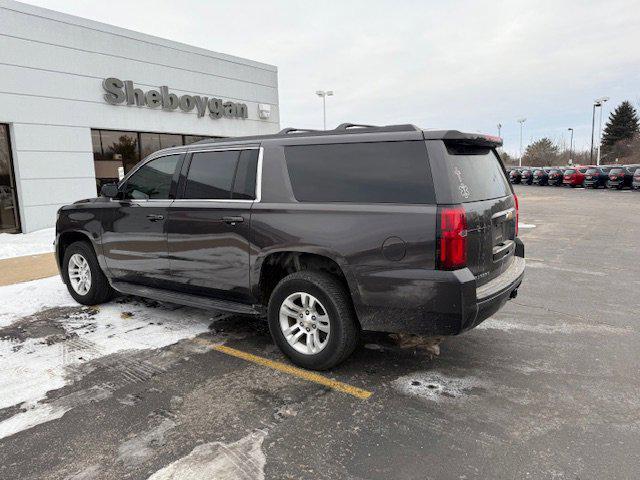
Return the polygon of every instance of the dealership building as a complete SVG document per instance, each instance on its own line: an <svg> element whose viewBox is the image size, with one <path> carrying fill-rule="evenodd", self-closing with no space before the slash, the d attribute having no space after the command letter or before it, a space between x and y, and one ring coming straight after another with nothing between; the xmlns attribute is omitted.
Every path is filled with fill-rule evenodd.
<svg viewBox="0 0 640 480"><path fill-rule="evenodd" d="M9 0L0 0L0 232L28 232L53 226L58 207L80 199L94 196L101 184L118 179L142 158L161 148L186 144L205 138L276 133L279 129L277 67L195 47Z"/></svg>

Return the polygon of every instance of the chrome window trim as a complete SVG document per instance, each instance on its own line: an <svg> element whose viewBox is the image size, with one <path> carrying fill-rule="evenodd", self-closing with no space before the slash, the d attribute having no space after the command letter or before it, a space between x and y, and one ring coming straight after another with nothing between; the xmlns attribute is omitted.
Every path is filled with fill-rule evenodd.
<svg viewBox="0 0 640 480"><path fill-rule="evenodd" d="M209 202L232 203L236 202L243 203L260 203L262 194L262 177L263 165L264 147L258 146L248 146L246 147L235 147L227 148L221 147L209 149L197 150L186 149L185 151L169 152L164 152L160 154L152 154L141 162L122 179L118 184L118 189L136 172L146 164L156 159L169 156L211 152L227 151L250 150L259 150L258 156L256 178L255 194L255 199L163 199L125 199L119 200L110 198L110 202L144 203L149 202Z"/></svg>

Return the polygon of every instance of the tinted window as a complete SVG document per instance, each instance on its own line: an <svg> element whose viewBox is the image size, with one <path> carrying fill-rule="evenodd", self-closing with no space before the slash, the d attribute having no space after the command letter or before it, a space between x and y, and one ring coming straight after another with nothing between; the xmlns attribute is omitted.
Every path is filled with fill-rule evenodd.
<svg viewBox="0 0 640 480"><path fill-rule="evenodd" d="M172 155L155 159L147 163L137 170L127 181L124 190L125 198L132 199L168 199L171 186L171 183L180 155Z"/></svg>
<svg viewBox="0 0 640 480"><path fill-rule="evenodd" d="M295 197L298 201L309 202L397 203L435 203L433 187L424 142L412 141L384 142L294 146L285 147L285 155Z"/></svg>
<svg viewBox="0 0 640 480"><path fill-rule="evenodd" d="M236 150L234 151L206 152L193 154L187 177L185 189L183 197L189 199L231 199L232 186L240 151Z"/></svg>
<svg viewBox="0 0 640 480"><path fill-rule="evenodd" d="M511 195L511 189L503 173L502 167L494 150L487 148L447 143L449 180L454 186L454 199L458 202L470 202L498 198ZM531 170L525 170L522 175L531 176Z"/></svg>
<svg viewBox="0 0 640 480"><path fill-rule="evenodd" d="M243 150L240 155L236 172L232 198L237 199L255 199L255 194L258 156L259 152L256 148L252 150Z"/></svg>

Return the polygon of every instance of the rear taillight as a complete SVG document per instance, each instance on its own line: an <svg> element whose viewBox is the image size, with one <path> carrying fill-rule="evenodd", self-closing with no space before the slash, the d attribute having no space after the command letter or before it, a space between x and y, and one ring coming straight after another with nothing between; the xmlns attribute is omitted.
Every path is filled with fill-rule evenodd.
<svg viewBox="0 0 640 480"><path fill-rule="evenodd" d="M439 228L439 245L438 268L442 270L453 270L465 267L467 263L467 230L466 213L463 207L443 207L440 211L439 219L440 223Z"/></svg>
<svg viewBox="0 0 640 480"><path fill-rule="evenodd" d="M518 228L519 218L519 205L518 198L516 194L513 194L514 198L516 213L516 219L515 232L515 236L518 236L518 232L519 232Z"/></svg>

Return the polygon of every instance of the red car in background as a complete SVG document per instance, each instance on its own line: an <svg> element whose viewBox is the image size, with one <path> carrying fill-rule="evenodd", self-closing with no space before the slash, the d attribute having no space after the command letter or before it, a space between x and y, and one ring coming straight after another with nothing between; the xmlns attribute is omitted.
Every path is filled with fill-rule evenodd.
<svg viewBox="0 0 640 480"><path fill-rule="evenodd" d="M569 168L564 171L563 182L564 185L568 185L573 188L580 186L583 186L584 181L587 170L594 166L579 166Z"/></svg>

